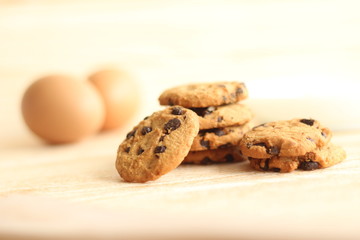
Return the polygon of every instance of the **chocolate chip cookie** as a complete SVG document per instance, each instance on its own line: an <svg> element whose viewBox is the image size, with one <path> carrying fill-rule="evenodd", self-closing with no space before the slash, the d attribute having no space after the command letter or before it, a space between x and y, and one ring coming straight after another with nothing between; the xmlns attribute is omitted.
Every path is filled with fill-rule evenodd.
<svg viewBox="0 0 360 240"><path fill-rule="evenodd" d="M248 97L248 93L247 89L244 83L238 82L217 82L213 83L207 83L193 84L175 87L167 90L163 92L159 98L160 105L180 105L184 107L191 108L202 108L210 106L217 106L234 103L235 103Z"/></svg>
<svg viewBox="0 0 360 240"><path fill-rule="evenodd" d="M183 160L188 153L192 143L199 130L198 116L192 111L179 106L174 106L155 113L143 120L127 134L126 139L119 145L116 163L116 167L121 177L128 182L145 182L156 179L177 167Z"/></svg>
<svg viewBox="0 0 360 240"><path fill-rule="evenodd" d="M324 146L330 141L332 134L328 128L322 127L318 121L311 119L293 119L291 120L274 122L263 124L253 128L252 130L246 133L240 142L240 149L245 156L262 159L266 159L275 156L284 156L288 157L297 156L302 156L309 152Z"/></svg>
<svg viewBox="0 0 360 240"><path fill-rule="evenodd" d="M200 164L206 165L216 163L226 163L239 162L244 160L244 159L239 150L238 147L229 147L231 148L226 148L213 150L197 151L191 151L185 158L183 162L183 163Z"/></svg>
<svg viewBox="0 0 360 240"><path fill-rule="evenodd" d="M225 148L233 146L237 146L245 133L251 129L252 123L249 122L241 126L237 126L222 128L200 130L198 134L195 138L191 147L190 151L200 151L212 149Z"/></svg>
<svg viewBox="0 0 360 240"><path fill-rule="evenodd" d="M212 106L204 108L190 108L199 115L199 119L200 129L206 129L219 128L233 126L238 125L242 125L250 121L253 117L253 115L249 108L242 104L228 104L230 105L216 106Z"/></svg>
<svg viewBox="0 0 360 240"><path fill-rule="evenodd" d="M329 167L338 163L342 161L346 158L346 153L342 148L331 143L321 148L316 149L301 156L283 157L278 156L274 156L270 158L264 159L259 159L248 157L251 166L255 169L261 171L288 172L290 172L296 169L299 169L307 171L312 170Z"/></svg>

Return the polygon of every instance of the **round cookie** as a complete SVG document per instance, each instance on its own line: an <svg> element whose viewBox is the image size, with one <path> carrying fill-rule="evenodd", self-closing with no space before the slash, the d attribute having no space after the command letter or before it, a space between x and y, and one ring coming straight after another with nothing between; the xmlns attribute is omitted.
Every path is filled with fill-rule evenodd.
<svg viewBox="0 0 360 240"><path fill-rule="evenodd" d="M199 119L200 129L206 129L219 128L245 124L245 123L250 121L252 119L253 115L249 108L242 104L228 104L230 105L216 106L212 106L205 108L190 108L199 115Z"/></svg>
<svg viewBox="0 0 360 240"><path fill-rule="evenodd" d="M217 106L234 103L235 103L248 97L248 92L246 88L244 83L238 82L216 82L214 83L205 83L184 85L169 89L163 92L159 97L159 101L161 105L180 105L184 107L191 108L201 108L211 106Z"/></svg>
<svg viewBox="0 0 360 240"><path fill-rule="evenodd" d="M213 150L197 151L191 151L185 158L182 163L193 164L201 164L206 165L216 163L226 163L239 162L244 160L243 156L242 156L238 147L228 147L230 148L217 149Z"/></svg>
<svg viewBox="0 0 360 240"><path fill-rule="evenodd" d="M199 130L198 116L192 111L179 106L174 106L155 113L141 121L132 131L127 134L126 139L119 145L116 163L116 168L122 178L128 182L145 182L156 179L177 167L183 160L188 153L192 143Z"/></svg>
<svg viewBox="0 0 360 240"><path fill-rule="evenodd" d="M192 144L190 151L202 151L212 149L225 148L233 146L237 146L245 133L251 129L253 123L247 123L241 126L237 126L222 128L210 129L204 130L200 130L198 134L195 138Z"/></svg>
<svg viewBox="0 0 360 240"><path fill-rule="evenodd" d="M340 147L330 143L329 144L319 149L309 152L302 156L294 157L282 157L276 156L266 159L258 159L249 157L250 165L255 169L261 171L265 171L286 172L290 172L296 169L306 170L306 171L329 167L338 163L342 161L346 158L346 154L344 150Z"/></svg>
<svg viewBox="0 0 360 240"><path fill-rule="evenodd" d="M264 159L274 156L301 156L317 148L320 148L327 144L330 140L332 135L331 131L327 128L322 127L318 121L311 119L293 119L291 120L274 122L263 124L253 128L252 130L246 133L240 142L240 149L245 156Z"/></svg>

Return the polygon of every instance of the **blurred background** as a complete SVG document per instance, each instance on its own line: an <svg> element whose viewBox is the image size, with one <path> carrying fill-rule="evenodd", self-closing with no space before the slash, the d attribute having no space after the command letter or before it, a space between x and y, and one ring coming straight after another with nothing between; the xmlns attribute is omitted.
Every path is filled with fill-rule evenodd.
<svg viewBox="0 0 360 240"><path fill-rule="evenodd" d="M134 123L146 115L159 108L157 97L166 88L185 83L224 80L237 80L246 82L251 94L247 103L251 106L260 122L297 117L310 117L317 118L335 130L360 129L360 114L358 108L360 84L360 32L359 1L353 0L274 0L266 1L260 0L188 1L154 0L108 1L92 0L52 1L0 0L0 123L2 140L4 144L20 138L32 137L21 120L20 107L21 97L27 86L39 76L52 73L65 73L84 78L93 71L109 65L116 66L135 75L142 94L142 104Z"/></svg>

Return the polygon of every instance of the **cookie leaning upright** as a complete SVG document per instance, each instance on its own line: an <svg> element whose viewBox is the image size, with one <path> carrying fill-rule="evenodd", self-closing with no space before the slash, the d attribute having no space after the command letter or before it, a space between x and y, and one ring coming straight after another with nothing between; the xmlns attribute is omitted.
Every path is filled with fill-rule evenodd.
<svg viewBox="0 0 360 240"><path fill-rule="evenodd" d="M116 163L116 167L121 177L128 182L145 182L158 179L161 176L177 167L183 160L188 153L195 137L198 133L199 129L198 117L193 111L179 106L173 106L161 111L153 113L151 116L146 118L142 121L127 134L126 139L119 145Z"/></svg>
<svg viewBox="0 0 360 240"><path fill-rule="evenodd" d="M160 105L179 105L188 108L201 108L211 106L217 106L234 103L235 103L248 97L248 93L244 83L238 82L218 82L214 83L206 83L192 84L175 87L167 90L162 93L159 98Z"/></svg>

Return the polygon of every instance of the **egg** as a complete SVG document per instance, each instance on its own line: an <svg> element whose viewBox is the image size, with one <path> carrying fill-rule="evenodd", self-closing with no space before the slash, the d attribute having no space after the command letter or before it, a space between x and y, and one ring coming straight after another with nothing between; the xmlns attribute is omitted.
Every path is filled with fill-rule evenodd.
<svg viewBox="0 0 360 240"><path fill-rule="evenodd" d="M80 140L99 131L103 125L105 117L105 110L101 96L94 87L86 81L82 81L69 76L61 75L52 75L41 78L30 85L24 94L22 101L22 115L28 127L37 135L48 143L57 144L75 142Z"/></svg>
<svg viewBox="0 0 360 240"><path fill-rule="evenodd" d="M104 124L101 130L109 130L118 128L128 123L135 114L137 109L139 108L140 99L140 95L135 80L127 73L123 71L116 69L105 69L100 71L96 72L89 76L89 81L97 88L101 95L103 99L105 107L106 113Z"/></svg>

